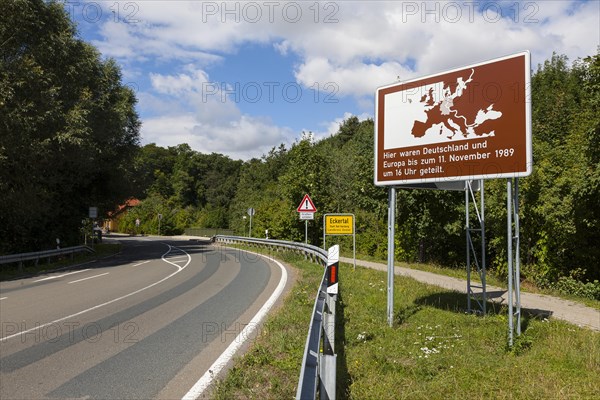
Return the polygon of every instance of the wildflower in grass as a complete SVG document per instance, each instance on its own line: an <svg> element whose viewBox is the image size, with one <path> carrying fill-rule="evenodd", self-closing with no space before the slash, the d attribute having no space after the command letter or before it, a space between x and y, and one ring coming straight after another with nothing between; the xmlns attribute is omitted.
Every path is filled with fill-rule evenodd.
<svg viewBox="0 0 600 400"><path fill-rule="evenodd" d="M371 337L366 332L362 332L357 336L357 340L363 342L367 342Z"/></svg>

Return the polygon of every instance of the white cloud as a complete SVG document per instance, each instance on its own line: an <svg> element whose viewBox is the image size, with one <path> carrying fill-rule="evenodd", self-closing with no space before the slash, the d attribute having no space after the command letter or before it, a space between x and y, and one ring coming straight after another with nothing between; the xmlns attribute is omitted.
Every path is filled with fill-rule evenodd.
<svg viewBox="0 0 600 400"><path fill-rule="evenodd" d="M319 81L322 85L333 82L338 90L337 95L342 96L361 96L374 93L375 88L397 81L399 75L403 80L415 74L397 62L386 62L379 65L374 64L356 63L348 65L333 65L328 59L322 58L313 58L299 66L296 72L296 77L299 82L308 87Z"/></svg>
<svg viewBox="0 0 600 400"><path fill-rule="evenodd" d="M166 115L145 120L142 129L142 143L155 143L161 147L174 146L183 143L187 143L195 150L204 153L210 153L214 152L228 155L235 159L248 159L254 157L260 157L265 154L273 147L281 143L288 145L293 142L294 134L290 129L277 127L268 121L244 115L237 119L224 124L207 124L199 120L195 114L182 114L178 115Z"/></svg>
<svg viewBox="0 0 600 400"><path fill-rule="evenodd" d="M222 92L221 87L210 82L208 74L202 70L187 66L184 71L174 75L150 74L153 91L164 96L159 97L152 93L146 93L140 98L156 110L160 110L159 116L145 119L141 130L143 143L153 142L161 146L174 146L181 143L187 143L195 150L206 153L217 152L244 159L261 156L280 143L291 143L294 133L288 128L275 126L268 118L251 116L242 114L234 102L229 99L226 94Z"/></svg>
<svg viewBox="0 0 600 400"><path fill-rule="evenodd" d="M369 2L369 8L353 2L340 4L353 10L343 14L345 18L335 30L328 27L310 30L303 35L287 38L278 48L288 52L292 49L303 56L303 61L296 69L296 78L305 85L317 81L334 81L340 83L340 95L352 95L358 98L371 94L377 86L393 82L398 75L404 80L498 57L528 49L532 51L533 65L551 57L553 51L574 58L595 53L600 37L600 3L593 1L582 3L558 0L541 2L489 2L485 7L483 2ZM414 69L410 64L409 60L414 60ZM477 4L483 9L478 11Z"/></svg>
<svg viewBox="0 0 600 400"><path fill-rule="evenodd" d="M221 87L211 86L206 69L227 61L226 55L249 43L271 44L283 56L294 57L293 72L298 83L307 88L334 83L338 99L352 99L358 110L372 110L374 89L400 79L404 80L502 56L527 49L531 50L533 67L549 58L553 52L567 55L571 60L596 53L600 40L600 2L567 0L541 1L398 1L242 2L166 1L127 2L99 2L108 17L114 15L115 7L120 7L119 19L109 18L98 23L96 44L104 55L114 57L125 66L128 76L149 78L151 87L139 92L140 108L154 116L144 119L144 140L173 145L185 140L199 150L259 155L261 149L268 149L293 136L288 128L275 126L268 117L269 109L258 115L243 115L234 102L228 100ZM167 64L176 66L177 72L161 73L145 69ZM329 134L341 120L337 118L328 124L307 130L325 129L320 134ZM139 7L125 9L125 3ZM159 135L165 131L172 132L163 137Z"/></svg>
<svg viewBox="0 0 600 400"><path fill-rule="evenodd" d="M245 43L271 43L283 54L296 53L300 58L299 77L306 73L303 68L314 69L314 63L324 59L330 67L321 69L325 78L316 80L322 82L339 70L363 70L383 65L406 65L412 59L416 62L416 71L418 75L496 57L524 49L531 49L536 63L549 58L553 51L566 54L571 58L593 54L599 44L600 4L594 0L586 2L563 0L528 2L502 0L489 2L420 1L268 2L243 2L151 1L135 3L139 8L129 15L136 23L126 23L127 12L121 10L120 21L111 20L100 23L100 40L95 41L103 53L121 60L172 59L204 65L224 60L222 55L232 52ZM114 13L114 3L101 2L107 15ZM359 96L365 93L358 88L354 94ZM298 17L298 6L303 7Z"/></svg>

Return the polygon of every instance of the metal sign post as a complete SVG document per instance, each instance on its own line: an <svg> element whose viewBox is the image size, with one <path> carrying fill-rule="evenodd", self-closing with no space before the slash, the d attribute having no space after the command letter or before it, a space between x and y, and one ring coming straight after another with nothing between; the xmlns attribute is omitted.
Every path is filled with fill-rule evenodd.
<svg viewBox="0 0 600 400"><path fill-rule="evenodd" d="M388 197L388 267L387 271L388 275L387 284L387 317L388 325L392 328L394 319L393 317L394 287L394 262L395 244L394 240L395 236L395 219L396 197L396 187L390 187Z"/></svg>
<svg viewBox="0 0 600 400"><path fill-rule="evenodd" d="M308 220L305 220L305 244L308 244L307 238L308 224Z"/></svg>
<svg viewBox="0 0 600 400"><path fill-rule="evenodd" d="M521 335L521 316L520 293L520 250L519 227L518 188L518 179L514 179L514 189L513 186L513 179L507 179L507 217L508 273L508 315L509 337L509 345L513 346L514 337L515 331L517 335ZM516 320L516 328L515 325L515 318Z"/></svg>
<svg viewBox="0 0 600 400"><path fill-rule="evenodd" d="M479 184L480 196L480 207L478 208L474 193L477 189L472 181L465 181L465 203L466 229L466 257L467 279L467 311L472 312L471 303L472 298L477 302L482 313L486 314L487 301L486 278L486 262L485 251L486 247L485 234L485 208L484 181L480 180ZM480 226L472 229L470 219L470 200L472 200L479 225ZM480 278L481 286L472 285L471 281L472 261L474 261L475 269ZM473 243L473 236L478 234L480 235L481 242L480 257L477 256L477 251ZM479 293L481 300L478 299L473 289L480 289Z"/></svg>
<svg viewBox="0 0 600 400"><path fill-rule="evenodd" d="M248 208L247 212L250 217L249 234L249 235L247 236L252 237L252 218L255 213L255 209L253 208Z"/></svg>

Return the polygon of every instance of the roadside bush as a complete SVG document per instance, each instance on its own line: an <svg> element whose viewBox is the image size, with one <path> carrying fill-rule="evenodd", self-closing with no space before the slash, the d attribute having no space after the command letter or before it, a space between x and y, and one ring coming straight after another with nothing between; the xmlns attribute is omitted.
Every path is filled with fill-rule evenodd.
<svg viewBox="0 0 600 400"><path fill-rule="evenodd" d="M592 282L587 282L585 283L577 280L572 277L563 276L558 279L558 281L550 286L561 293L574 295L580 297L598 300L600 300L600 281L596 280Z"/></svg>

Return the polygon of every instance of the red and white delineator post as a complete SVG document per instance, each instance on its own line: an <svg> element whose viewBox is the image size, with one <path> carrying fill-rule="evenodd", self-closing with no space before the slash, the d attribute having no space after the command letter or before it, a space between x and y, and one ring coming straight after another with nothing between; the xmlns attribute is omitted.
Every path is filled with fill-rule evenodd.
<svg viewBox="0 0 600 400"><path fill-rule="evenodd" d="M327 284L325 300L325 305L323 313L323 345L319 363L321 380L320 385L320 399L336 399L336 362L337 356L335 350L335 334L336 304L338 293L339 261L339 244L328 248L328 259L326 268L327 280Z"/></svg>
<svg viewBox="0 0 600 400"><path fill-rule="evenodd" d="M338 283L339 261L339 245L335 245L328 249L328 259L327 266L328 272L327 289L327 293L331 295L338 295Z"/></svg>

